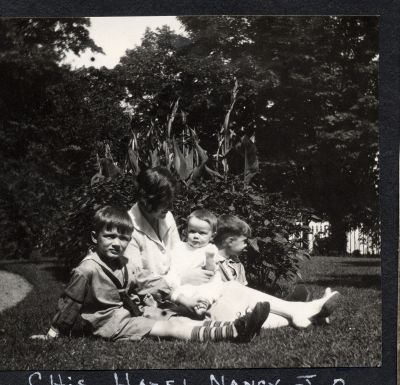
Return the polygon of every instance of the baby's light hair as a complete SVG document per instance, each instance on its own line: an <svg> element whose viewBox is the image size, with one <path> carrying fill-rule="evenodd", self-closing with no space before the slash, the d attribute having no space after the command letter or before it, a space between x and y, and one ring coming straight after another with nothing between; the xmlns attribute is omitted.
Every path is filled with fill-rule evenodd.
<svg viewBox="0 0 400 385"><path fill-rule="evenodd" d="M134 229L132 221L126 209L120 207L114 206L104 206L96 211L93 220L92 224L94 232L98 235L100 231L105 230L111 231L115 227L119 232L123 234L127 234L131 235Z"/></svg>
<svg viewBox="0 0 400 385"><path fill-rule="evenodd" d="M197 209L190 214L188 218L188 223L190 219L194 217L198 219L202 220L206 222L210 225L212 233L214 234L216 232L217 228L217 218L211 211L204 209Z"/></svg>
<svg viewBox="0 0 400 385"><path fill-rule="evenodd" d="M248 237L251 235L251 231L250 227L247 223L236 216L232 215L223 215L218 218L216 236L215 234L214 241L217 246L222 245L223 241L227 238L231 236L237 237L242 236Z"/></svg>

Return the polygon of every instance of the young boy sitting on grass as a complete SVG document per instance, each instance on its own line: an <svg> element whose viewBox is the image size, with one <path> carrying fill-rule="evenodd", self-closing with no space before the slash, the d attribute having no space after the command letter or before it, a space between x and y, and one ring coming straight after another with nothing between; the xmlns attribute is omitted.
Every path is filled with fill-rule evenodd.
<svg viewBox="0 0 400 385"><path fill-rule="evenodd" d="M93 223L92 239L94 244L94 250L88 254L74 270L70 281L59 301L59 308L46 335L35 335L30 338L45 339L57 338L60 334L68 335L79 315L90 326L91 334L111 340L138 340L144 337L176 338L185 340L204 341L228 340L242 342L251 340L259 331L269 313L269 306L267 302L257 304L253 311L231 322L213 322L211 327L210 322L198 321L183 317L177 317L175 313L159 309L145 304L145 298L139 298L135 293L135 273L124 253L133 233L133 224L127 211L113 206L106 206L95 213ZM182 294L175 299L176 303L191 309L205 301L201 298L197 297L190 298Z"/></svg>

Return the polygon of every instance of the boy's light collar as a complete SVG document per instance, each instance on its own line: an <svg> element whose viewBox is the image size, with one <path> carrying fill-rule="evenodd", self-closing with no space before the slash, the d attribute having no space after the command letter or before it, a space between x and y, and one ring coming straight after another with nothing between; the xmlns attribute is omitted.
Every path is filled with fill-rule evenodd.
<svg viewBox="0 0 400 385"><path fill-rule="evenodd" d="M218 261L221 262L225 261L225 260L229 262L229 261L237 263L240 262L239 258L236 256L226 256L226 257L219 254L218 255Z"/></svg>

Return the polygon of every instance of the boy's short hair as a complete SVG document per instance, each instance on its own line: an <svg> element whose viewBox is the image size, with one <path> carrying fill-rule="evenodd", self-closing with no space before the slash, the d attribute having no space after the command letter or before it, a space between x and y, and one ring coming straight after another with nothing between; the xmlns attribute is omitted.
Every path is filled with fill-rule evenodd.
<svg viewBox="0 0 400 385"><path fill-rule="evenodd" d="M152 211L157 210L158 207L165 202L172 203L176 186L176 180L169 170L163 167L157 167L142 170L137 177L137 181L139 186L140 200L143 203Z"/></svg>
<svg viewBox="0 0 400 385"><path fill-rule="evenodd" d="M242 236L248 237L251 235L251 231L250 227L247 223L236 216L232 215L223 215L218 218L216 236L215 234L214 241L216 245L221 245L225 239L231 236L237 237Z"/></svg>
<svg viewBox="0 0 400 385"><path fill-rule="evenodd" d="M133 223L126 209L116 206L106 206L97 210L94 215L93 220L93 229L96 234L105 229L105 230L109 231L115 228L122 234L131 234L134 228Z"/></svg>
<svg viewBox="0 0 400 385"><path fill-rule="evenodd" d="M211 211L204 209L197 209L190 214L188 218L188 223L190 219L194 217L198 219L202 220L206 222L210 225L212 233L215 233L217 229L217 218Z"/></svg>

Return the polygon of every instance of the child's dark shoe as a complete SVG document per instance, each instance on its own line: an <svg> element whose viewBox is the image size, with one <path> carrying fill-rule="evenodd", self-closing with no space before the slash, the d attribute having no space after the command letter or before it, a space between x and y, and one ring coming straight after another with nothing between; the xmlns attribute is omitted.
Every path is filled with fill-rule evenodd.
<svg viewBox="0 0 400 385"><path fill-rule="evenodd" d="M234 325L237 331L238 335L236 339L237 342L248 342L252 340L254 336L259 334L262 326L268 317L270 310L270 306L269 302L258 302L252 311L245 314L245 315L238 318L234 321Z"/></svg>

